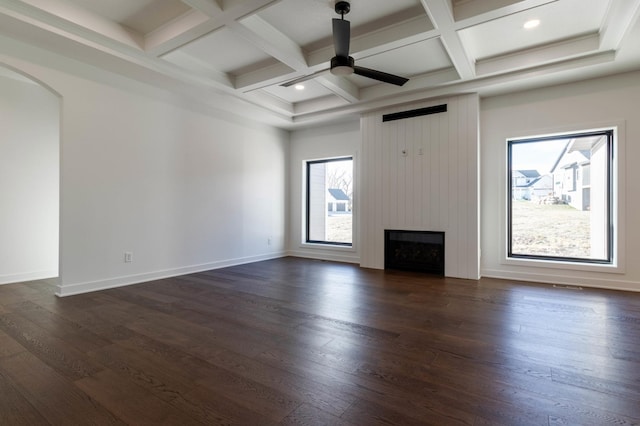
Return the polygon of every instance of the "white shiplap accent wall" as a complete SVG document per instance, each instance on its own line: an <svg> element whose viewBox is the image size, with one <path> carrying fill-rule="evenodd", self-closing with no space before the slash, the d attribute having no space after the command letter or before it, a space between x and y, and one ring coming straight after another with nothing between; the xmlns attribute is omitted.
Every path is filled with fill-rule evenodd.
<svg viewBox="0 0 640 426"><path fill-rule="evenodd" d="M418 103L366 114L361 117L362 138L360 183L361 201L361 266L380 269L384 268L384 229L445 231L445 276L478 280L479 273L479 96L465 95L424 103ZM432 106L447 103L448 112L382 123L382 115Z"/></svg>

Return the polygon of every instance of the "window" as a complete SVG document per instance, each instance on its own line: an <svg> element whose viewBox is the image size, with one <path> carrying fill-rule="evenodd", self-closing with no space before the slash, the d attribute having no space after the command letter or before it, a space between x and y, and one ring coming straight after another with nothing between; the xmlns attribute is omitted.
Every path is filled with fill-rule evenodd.
<svg viewBox="0 0 640 426"><path fill-rule="evenodd" d="M508 258L603 264L612 264L614 231L613 210L613 136L613 129L546 137L536 137L508 141L508 242Z"/></svg>
<svg viewBox="0 0 640 426"><path fill-rule="evenodd" d="M347 246L352 246L353 174L353 161L351 157L308 161L306 167L306 242Z"/></svg>

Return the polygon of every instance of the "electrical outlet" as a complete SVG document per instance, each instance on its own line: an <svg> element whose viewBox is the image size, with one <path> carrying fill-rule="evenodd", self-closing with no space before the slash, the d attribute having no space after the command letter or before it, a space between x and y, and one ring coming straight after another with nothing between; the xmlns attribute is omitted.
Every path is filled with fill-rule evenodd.
<svg viewBox="0 0 640 426"><path fill-rule="evenodd" d="M131 263L133 260L133 253L131 252L124 252L124 262L127 263Z"/></svg>
<svg viewBox="0 0 640 426"><path fill-rule="evenodd" d="M270 246L271 246L272 242L272 240L270 236L267 240L267 245Z"/></svg>

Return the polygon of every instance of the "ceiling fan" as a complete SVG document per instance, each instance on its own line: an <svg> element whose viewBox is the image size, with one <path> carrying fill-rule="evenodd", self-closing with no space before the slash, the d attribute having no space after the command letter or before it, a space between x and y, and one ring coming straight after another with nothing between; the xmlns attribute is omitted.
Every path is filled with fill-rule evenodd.
<svg viewBox="0 0 640 426"><path fill-rule="evenodd" d="M344 19L344 15L349 13L350 9L350 1L335 1L335 11L342 17L339 19L333 17L333 40L335 52L335 56L331 59L329 71L334 75L339 76L345 76L353 74L359 75L383 82L401 86L405 84L409 79L380 71L355 65L354 57L349 56L350 38L350 22ZM304 76L284 83L280 86L288 87L313 78L327 71L326 69L310 75Z"/></svg>

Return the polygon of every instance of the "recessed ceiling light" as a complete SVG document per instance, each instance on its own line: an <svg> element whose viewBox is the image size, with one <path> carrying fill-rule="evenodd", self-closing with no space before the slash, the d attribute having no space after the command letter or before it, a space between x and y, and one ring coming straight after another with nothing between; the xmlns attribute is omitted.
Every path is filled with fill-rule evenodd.
<svg viewBox="0 0 640 426"><path fill-rule="evenodd" d="M304 90L305 88L306 87L302 84L297 84L294 86L296 90Z"/></svg>
<svg viewBox="0 0 640 426"><path fill-rule="evenodd" d="M523 27L525 28L523 29L532 29L538 27L540 24L540 20L536 19L532 19L524 23Z"/></svg>

